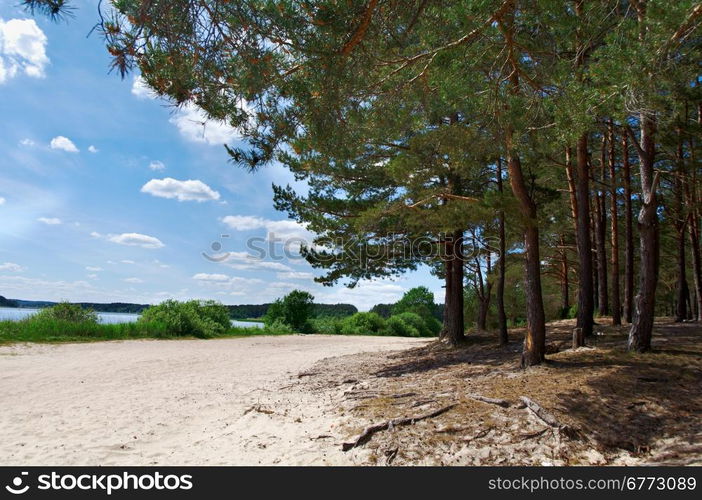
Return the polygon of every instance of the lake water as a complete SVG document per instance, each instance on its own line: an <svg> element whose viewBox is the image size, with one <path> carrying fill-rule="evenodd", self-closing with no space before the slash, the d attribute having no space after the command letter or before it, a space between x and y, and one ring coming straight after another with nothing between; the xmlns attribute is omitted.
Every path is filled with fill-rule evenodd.
<svg viewBox="0 0 702 500"><path fill-rule="evenodd" d="M40 309L32 308L10 308L0 307L0 321L9 320L14 321L24 319L29 316L38 312ZM140 315L128 313L119 313L97 312L100 323L107 324L124 323L137 321ZM233 326L250 327L263 327L263 323L257 322L248 322L233 320L231 322Z"/></svg>

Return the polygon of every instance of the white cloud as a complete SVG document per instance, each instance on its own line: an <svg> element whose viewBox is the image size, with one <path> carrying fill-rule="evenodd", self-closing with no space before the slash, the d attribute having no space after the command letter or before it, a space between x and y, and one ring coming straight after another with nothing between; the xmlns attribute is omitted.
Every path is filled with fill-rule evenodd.
<svg viewBox="0 0 702 500"><path fill-rule="evenodd" d="M316 302L325 303L351 303L357 306L361 310L368 310L376 304L383 303L393 303L399 300L406 290L405 288L390 279L385 280L367 281L362 281L354 288L341 287L341 286L330 289L325 288L323 291L314 293Z"/></svg>
<svg viewBox="0 0 702 500"><path fill-rule="evenodd" d="M146 84L143 78L139 75L134 77L131 90L132 94L141 99L154 99L158 97Z"/></svg>
<svg viewBox="0 0 702 500"><path fill-rule="evenodd" d="M217 282L229 282L231 279L229 275L223 274L219 274L197 273L191 278L198 281Z"/></svg>
<svg viewBox="0 0 702 500"><path fill-rule="evenodd" d="M58 218L54 218L40 217L36 219L38 220L37 221L41 222L47 225L58 225L62 224L62 220Z"/></svg>
<svg viewBox="0 0 702 500"><path fill-rule="evenodd" d="M157 259L156 259L152 262L156 265L161 268L170 268L171 266L167 264L161 262Z"/></svg>
<svg viewBox="0 0 702 500"><path fill-rule="evenodd" d="M6 262L1 264L0 265L0 271L21 272L25 270L26 268L22 266L15 263L10 262Z"/></svg>
<svg viewBox="0 0 702 500"><path fill-rule="evenodd" d="M36 144L35 141L32 140L28 138L24 138L26 139L22 139L19 144L23 146L30 147L34 146Z"/></svg>
<svg viewBox="0 0 702 500"><path fill-rule="evenodd" d="M150 162L149 167L152 170L157 171L161 171L165 170L166 167L164 163L160 161L156 160Z"/></svg>
<svg viewBox="0 0 702 500"><path fill-rule="evenodd" d="M141 279L136 277L131 277L123 280L124 281L128 283L132 283L136 284L145 282Z"/></svg>
<svg viewBox="0 0 702 500"><path fill-rule="evenodd" d="M98 272L104 270L100 267L96 266L87 266L84 268L88 271L93 272Z"/></svg>
<svg viewBox="0 0 702 500"><path fill-rule="evenodd" d="M238 129L221 120L210 119L203 110L192 102L188 102L175 110L169 121L176 126L183 137L189 141L217 145L225 144L241 139L241 134ZM156 99L160 96L151 90L141 76L136 76L133 80L131 91L138 99ZM248 110L248 105L243 107Z"/></svg>
<svg viewBox="0 0 702 500"><path fill-rule="evenodd" d="M94 145L90 145L88 148L88 151L91 153L97 153L100 151Z"/></svg>
<svg viewBox="0 0 702 500"><path fill-rule="evenodd" d="M310 280L314 279L314 274L307 272L302 272L291 271L287 272L282 272L277 274L278 279L291 279Z"/></svg>
<svg viewBox="0 0 702 500"><path fill-rule="evenodd" d="M191 180L181 181L168 177L163 179L153 179L148 182L141 188L141 192L150 194L157 197L172 199L174 198L180 201L196 201L200 202L214 200L218 200L221 195L200 180Z"/></svg>
<svg viewBox="0 0 702 500"><path fill-rule="evenodd" d="M51 149L56 149L66 151L66 152L77 153L80 151L71 140L63 136L57 136L52 139L50 143Z"/></svg>
<svg viewBox="0 0 702 500"><path fill-rule="evenodd" d="M33 19L12 19L8 21L0 20L0 84L22 73L30 77L41 78L45 76L45 67L49 62L46 52L47 37Z"/></svg>
<svg viewBox="0 0 702 500"><path fill-rule="evenodd" d="M222 264L233 269L240 270L267 270L284 272L289 271L293 271L291 267L281 262L264 261L245 252L229 252L223 256Z"/></svg>
<svg viewBox="0 0 702 500"><path fill-rule="evenodd" d="M5 204L6 203L6 199L4 197L0 197L0 206Z"/></svg>
<svg viewBox="0 0 702 500"><path fill-rule="evenodd" d="M135 264L135 261L126 259L119 261L124 264L130 264L128 265Z"/></svg>
<svg viewBox="0 0 702 500"><path fill-rule="evenodd" d="M96 274L86 274L87 278L92 279L97 279L98 277L98 275Z"/></svg>
<svg viewBox="0 0 702 500"><path fill-rule="evenodd" d="M222 218L221 221L232 229L241 231L265 228L269 239L275 238L284 240L299 239L310 243L314 237L313 233L305 228L302 224L292 220L270 220L255 216L251 216L230 215Z"/></svg>
<svg viewBox="0 0 702 500"><path fill-rule="evenodd" d="M95 231L94 231L90 233L90 236L94 238L101 238L102 235L99 233Z"/></svg>
<svg viewBox="0 0 702 500"><path fill-rule="evenodd" d="M143 248L154 249L161 248L165 246L158 238L151 236L138 233L123 233L118 235L109 235L108 240L115 243L128 246L139 246Z"/></svg>
<svg viewBox="0 0 702 500"><path fill-rule="evenodd" d="M187 103L177 110L169 120L173 124L178 128L182 136L187 140L194 142L206 143L210 145L220 145L236 141L241 139L241 135L237 129L222 121L218 120L208 119L204 111L193 103Z"/></svg>
<svg viewBox="0 0 702 500"><path fill-rule="evenodd" d="M256 229L266 227L267 220L256 216L247 216L231 215L223 217L221 221L234 230L242 231Z"/></svg>

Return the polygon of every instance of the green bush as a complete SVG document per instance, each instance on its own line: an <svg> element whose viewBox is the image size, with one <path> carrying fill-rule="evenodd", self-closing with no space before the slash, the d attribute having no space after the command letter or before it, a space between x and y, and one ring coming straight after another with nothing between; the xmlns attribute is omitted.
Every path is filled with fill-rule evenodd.
<svg viewBox="0 0 702 500"><path fill-rule="evenodd" d="M434 332L430 328L427 323L427 321L418 314L411 312L406 312L392 316L398 319L414 328L418 332L418 336L427 337L434 336Z"/></svg>
<svg viewBox="0 0 702 500"><path fill-rule="evenodd" d="M270 305L264 319L265 325L271 325L277 322L284 323L290 326L293 331L303 333L311 333L311 326L309 321L312 315L314 306L313 302L314 298L310 293L299 290L294 290L282 298L277 300Z"/></svg>
<svg viewBox="0 0 702 500"><path fill-rule="evenodd" d="M330 335L338 335L342 334L342 322L344 321L338 318L328 317L324 317L311 320L310 323L311 329L314 333Z"/></svg>
<svg viewBox="0 0 702 500"><path fill-rule="evenodd" d="M29 318L39 321L46 320L56 320L71 323L85 323L98 324L98 315L93 309L85 309L78 305L64 301L52 306L41 310Z"/></svg>
<svg viewBox="0 0 702 500"><path fill-rule="evenodd" d="M138 323L158 323L163 325L171 336L194 336L200 338L207 338L225 334L231 327L228 311L224 305L214 301L198 301L194 300L183 302L168 300L160 304L147 308L139 318Z"/></svg>
<svg viewBox="0 0 702 500"><path fill-rule="evenodd" d="M579 305L575 304L569 308L567 316L568 319L573 319L577 317L578 311L578 306Z"/></svg>
<svg viewBox="0 0 702 500"><path fill-rule="evenodd" d="M368 312L359 312L342 320L341 333L345 335L381 335L385 333L386 327L385 320L376 313Z"/></svg>
<svg viewBox="0 0 702 500"><path fill-rule="evenodd" d="M279 320L277 320L272 323L266 324L263 330L266 334L272 334L281 335L292 334L296 333L291 325Z"/></svg>
<svg viewBox="0 0 702 500"><path fill-rule="evenodd" d="M405 321L397 315L387 319L386 324L387 335L407 337L420 337L420 332L415 327ZM413 313L404 313L408 315Z"/></svg>

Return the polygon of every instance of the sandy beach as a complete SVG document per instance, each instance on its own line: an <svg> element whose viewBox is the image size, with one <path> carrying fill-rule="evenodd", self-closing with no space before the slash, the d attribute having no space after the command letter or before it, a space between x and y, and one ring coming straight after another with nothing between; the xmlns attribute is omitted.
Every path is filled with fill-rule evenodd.
<svg viewBox="0 0 702 500"><path fill-rule="evenodd" d="M426 340L385 337L305 336L252 337L235 339L162 341L156 340L101 342L81 344L17 344L0 347L0 428L4 429L0 450L0 465L97 465L346 464L350 459L339 449L338 421L334 415L332 398L306 391L300 382L308 368L325 358L359 353L400 350L422 345Z"/></svg>

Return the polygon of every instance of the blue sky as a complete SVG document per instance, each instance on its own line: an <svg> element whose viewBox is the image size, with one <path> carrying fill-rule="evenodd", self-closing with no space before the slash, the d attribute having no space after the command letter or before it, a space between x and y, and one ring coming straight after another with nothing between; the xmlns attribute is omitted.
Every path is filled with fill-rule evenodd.
<svg viewBox="0 0 702 500"><path fill-rule="evenodd" d="M313 282L314 271L302 258L249 259L246 242L251 237L310 237L306 230L273 209L271 183L295 185L292 176L278 165L250 174L229 164L222 143L235 144L240 140L237 131L222 123L206 122L198 108L175 109L165 101L154 99L134 74L123 80L108 71L109 58L98 35L86 36L96 19L96 0L76 0L76 18L67 23L54 24L43 18L32 18L20 8L4 2L0 8L0 268L0 296L24 299L155 303L165 299L211 298L230 304L269 302L295 288L311 291L318 302L347 302L366 310L378 302L393 302L412 286L426 285L442 300L441 283L424 269L395 280L374 280L350 290L342 286L327 288ZM226 258L219 263L206 258L203 254ZM211 247L216 241L221 247L217 252Z"/></svg>

